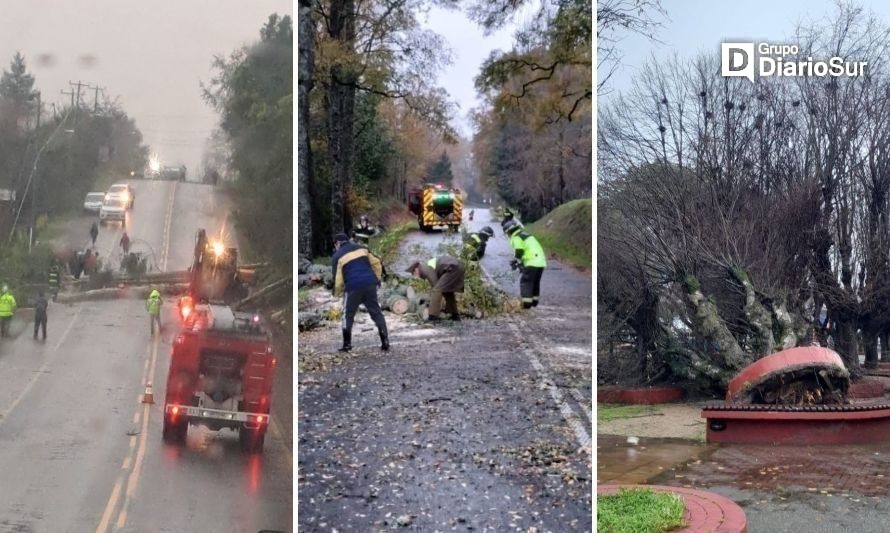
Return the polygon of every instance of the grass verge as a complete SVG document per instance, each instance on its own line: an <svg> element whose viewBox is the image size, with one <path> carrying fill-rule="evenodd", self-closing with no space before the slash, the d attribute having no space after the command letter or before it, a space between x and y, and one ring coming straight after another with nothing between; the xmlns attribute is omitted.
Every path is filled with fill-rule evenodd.
<svg viewBox="0 0 890 533"><path fill-rule="evenodd" d="M611 533L661 533L683 525L684 503L680 497L668 492L656 492L650 489L641 488L625 489L621 488L615 495L597 496L597 531Z"/></svg>
<svg viewBox="0 0 890 533"><path fill-rule="evenodd" d="M577 268L590 269L592 264L591 238L592 224L592 199L578 199L566 203L558 207L534 223L528 226L528 231L537 238L547 253Z"/></svg>
<svg viewBox="0 0 890 533"><path fill-rule="evenodd" d="M371 238L369 244L370 249L386 264L392 263L396 252L400 243L410 231L419 230L418 222L415 219L410 221L401 223L394 226L380 235Z"/></svg>
<svg viewBox="0 0 890 533"><path fill-rule="evenodd" d="M598 423L603 423L618 419L645 416L657 413L660 407L656 405L619 405L597 404L597 417Z"/></svg>

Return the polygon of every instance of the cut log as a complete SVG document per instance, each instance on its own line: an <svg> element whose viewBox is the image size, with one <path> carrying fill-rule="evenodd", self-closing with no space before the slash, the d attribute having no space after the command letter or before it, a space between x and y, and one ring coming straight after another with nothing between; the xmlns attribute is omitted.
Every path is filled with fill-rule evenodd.
<svg viewBox="0 0 890 533"><path fill-rule="evenodd" d="M308 269L312 264L310 260L306 257L301 255L302 256L298 256L298 274L306 274Z"/></svg>
<svg viewBox="0 0 890 533"><path fill-rule="evenodd" d="M402 315L409 311L410 303L405 297L398 295L393 295L384 301L384 308L398 315Z"/></svg>
<svg viewBox="0 0 890 533"><path fill-rule="evenodd" d="M327 265L312 264L306 269L306 273L311 274L332 274L332 267Z"/></svg>
<svg viewBox="0 0 890 533"><path fill-rule="evenodd" d="M391 291L391 292L400 296L405 297L407 296L407 291L408 287L404 286L396 285L398 286L393 287Z"/></svg>
<svg viewBox="0 0 890 533"><path fill-rule="evenodd" d="M300 313L298 320L298 327L300 331L306 331L320 327L324 321L324 317L317 313Z"/></svg>

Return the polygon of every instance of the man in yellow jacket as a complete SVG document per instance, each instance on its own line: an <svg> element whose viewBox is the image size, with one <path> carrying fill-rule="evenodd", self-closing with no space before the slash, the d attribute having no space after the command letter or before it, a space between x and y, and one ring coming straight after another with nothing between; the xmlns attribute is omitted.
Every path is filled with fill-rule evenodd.
<svg viewBox="0 0 890 533"><path fill-rule="evenodd" d="M157 289L153 289L150 294L146 302L146 309L150 316L151 335L154 335L155 323L157 323L159 334L161 330L160 312L162 301L159 291Z"/></svg>
<svg viewBox="0 0 890 533"><path fill-rule="evenodd" d="M8 286L4 284L0 293L0 337L9 337L9 327L12 317L16 310L17 305L13 295L8 291Z"/></svg>

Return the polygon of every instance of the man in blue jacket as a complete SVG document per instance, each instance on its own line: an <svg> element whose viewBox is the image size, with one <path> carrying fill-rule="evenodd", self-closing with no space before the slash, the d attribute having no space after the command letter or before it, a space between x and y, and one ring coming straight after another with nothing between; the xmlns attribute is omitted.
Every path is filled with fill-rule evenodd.
<svg viewBox="0 0 890 533"><path fill-rule="evenodd" d="M347 235L340 233L335 236L335 251L331 261L332 269L335 275L334 296L340 296L345 290L346 294L342 320L343 346L337 351L346 352L351 350L351 333L355 315L360 305L364 304L368 312L378 329L381 341L381 349L386 352L390 347L385 319L377 299L377 289L383 280L381 261L364 247L349 241Z"/></svg>

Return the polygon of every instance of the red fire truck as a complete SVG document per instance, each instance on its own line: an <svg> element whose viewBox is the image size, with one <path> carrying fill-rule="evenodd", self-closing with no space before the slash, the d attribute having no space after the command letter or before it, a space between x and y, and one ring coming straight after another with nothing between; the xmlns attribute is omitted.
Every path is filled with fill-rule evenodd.
<svg viewBox="0 0 890 533"><path fill-rule="evenodd" d="M213 430L228 428L238 431L241 449L246 452L258 452L262 450L265 434L269 424L270 401L275 363L269 335L263 329L258 316L234 311L227 306L211 304L196 305L183 322L182 329L174 341L167 381L164 411L163 438L168 443L181 443L185 441L189 425L204 425Z"/></svg>

